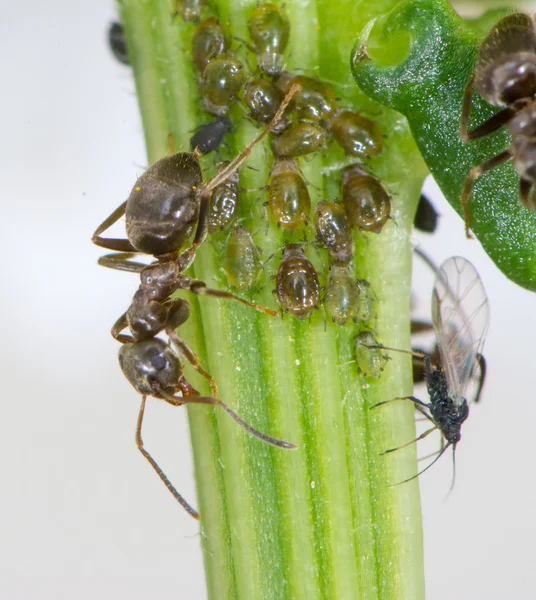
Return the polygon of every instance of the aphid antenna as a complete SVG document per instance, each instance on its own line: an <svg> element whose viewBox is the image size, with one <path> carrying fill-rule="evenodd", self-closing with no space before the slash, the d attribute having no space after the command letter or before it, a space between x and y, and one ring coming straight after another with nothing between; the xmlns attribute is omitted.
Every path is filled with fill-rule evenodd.
<svg viewBox="0 0 536 600"><path fill-rule="evenodd" d="M402 481L394 484L390 484L386 487L394 487L406 483L415 479L421 475L433 466L441 457L445 452L449 446L454 446L454 444L448 443L444 447L439 453L437 457L428 465L423 469L413 476ZM454 482L453 482L449 491L449 494L452 489Z"/></svg>

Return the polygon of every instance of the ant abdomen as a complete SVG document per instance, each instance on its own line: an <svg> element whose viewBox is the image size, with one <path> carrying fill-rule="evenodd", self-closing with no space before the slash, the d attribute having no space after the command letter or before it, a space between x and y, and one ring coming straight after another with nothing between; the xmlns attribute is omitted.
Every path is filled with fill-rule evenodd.
<svg viewBox="0 0 536 600"><path fill-rule="evenodd" d="M122 344L118 356L121 370L131 385L142 395L149 395L159 398L165 398L158 390L174 395L182 372L182 366L177 356L170 346L160 339L155 337L138 342Z"/></svg>
<svg viewBox="0 0 536 600"><path fill-rule="evenodd" d="M317 273L313 265L306 257L301 246L294 244L288 244L283 251L283 257L277 272L275 293L279 303L285 312L289 312L298 319L305 319L313 310L318 309L320 293L320 286Z"/></svg>
<svg viewBox="0 0 536 600"><path fill-rule="evenodd" d="M173 252L181 248L191 234L198 220L200 207L196 191L202 182L202 171L198 160L192 153L179 153L162 159L150 166L136 182L128 199L125 212L127 237L135 248L141 252L156 256Z"/></svg>
<svg viewBox="0 0 536 600"><path fill-rule="evenodd" d="M341 171L342 196L344 205L350 224L359 230L376 233L380 233L391 214L391 201L381 183L375 178L369 175L357 165L351 165Z"/></svg>
<svg viewBox="0 0 536 600"><path fill-rule="evenodd" d="M311 203L307 186L295 162L291 160L281 160L275 162L271 172L271 179L268 190L268 200L267 205L278 226L291 231L308 222L311 208Z"/></svg>
<svg viewBox="0 0 536 600"><path fill-rule="evenodd" d="M317 239L328 251L335 261L346 263L351 261L353 257L352 238L350 227L344 208L339 204L332 202L322 201L315 206L314 217L314 222Z"/></svg>

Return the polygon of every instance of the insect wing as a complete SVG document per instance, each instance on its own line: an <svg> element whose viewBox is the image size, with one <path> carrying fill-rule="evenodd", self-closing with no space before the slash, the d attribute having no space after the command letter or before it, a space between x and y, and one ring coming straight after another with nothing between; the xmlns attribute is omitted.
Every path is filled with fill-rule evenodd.
<svg viewBox="0 0 536 600"><path fill-rule="evenodd" d="M463 257L451 257L444 262L437 273L432 299L432 319L439 347L442 365L445 371L449 394L455 403L461 403L463 398L472 399L478 364L478 356L482 349L489 322L489 308L487 296L481 280L474 266Z"/></svg>

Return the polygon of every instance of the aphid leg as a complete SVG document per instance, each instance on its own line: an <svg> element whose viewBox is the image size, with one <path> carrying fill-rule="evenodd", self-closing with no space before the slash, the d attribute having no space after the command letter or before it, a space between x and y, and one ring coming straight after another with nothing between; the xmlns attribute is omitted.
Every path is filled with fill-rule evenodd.
<svg viewBox="0 0 536 600"><path fill-rule="evenodd" d="M183 356L192 366L197 372L208 380L213 395L218 396L218 387L211 375L200 366L199 359L184 341L177 336L175 330L186 321L189 315L189 310L188 303L183 299L178 299L173 305L170 311L166 328L166 332L172 345L175 345Z"/></svg>
<svg viewBox="0 0 536 600"><path fill-rule="evenodd" d="M530 193L532 186L532 182L522 178L520 180L520 188L519 197L520 201L526 208L531 209L530 202Z"/></svg>
<svg viewBox="0 0 536 600"><path fill-rule="evenodd" d="M132 252L136 253L137 251L127 239L104 238L99 235L101 234L119 220L125 213L127 202L126 200L102 222L97 228L93 234L92 239L92 243L110 250L115 250L121 252Z"/></svg>
<svg viewBox="0 0 536 600"><path fill-rule="evenodd" d="M142 426L146 400L145 394L142 398L136 429L136 444L139 450L148 461L166 486L173 496L186 511L195 519L199 520L200 516L198 512L182 497L144 446L142 438Z"/></svg>
<svg viewBox="0 0 536 600"><path fill-rule="evenodd" d="M200 404L216 406L220 406L228 414L245 430L252 435L271 445L286 449L293 449L297 447L294 444L271 437L258 431L246 423L220 399L214 397L194 396L186 396L181 398L177 398L169 394L162 390L158 392L169 402L174 403L173 401L183 404Z"/></svg>
<svg viewBox="0 0 536 600"><path fill-rule="evenodd" d="M130 252L120 252L118 253L108 254L103 256L98 259L98 264L102 266L116 270L135 273L139 274L148 265L130 260L131 257L137 256L138 253Z"/></svg>
<svg viewBox="0 0 536 600"><path fill-rule="evenodd" d="M393 487L411 481L415 479L425 472L435 464L441 457L444 453L448 447L452 445L451 443L448 443L441 451L435 459L428 465L423 469L413 476L409 478L395 484L391 484L386 487Z"/></svg>
<svg viewBox="0 0 536 600"><path fill-rule="evenodd" d="M127 313L125 312L119 317L112 327L110 332L113 338L118 341L122 343L131 343L135 340L129 335L120 333L128 326L127 317Z"/></svg>
<svg viewBox="0 0 536 600"><path fill-rule="evenodd" d="M388 400L377 403L371 406L370 409L371 410L378 407L392 402L408 400L413 402L414 404L422 406L426 408L430 408L430 405L423 402L417 398L413 396L407 396L405 397L398 397Z"/></svg>
<svg viewBox="0 0 536 600"><path fill-rule="evenodd" d="M398 450L409 446L423 439L429 435L429 434L437 429L437 426L433 426L435 427L430 428L413 440L395 448L391 448L379 454L384 455Z"/></svg>
<svg viewBox="0 0 536 600"><path fill-rule="evenodd" d="M198 295L205 295L228 300L234 300L246 306L273 317L276 317L278 313L276 311L248 301L229 292L207 288L205 283L197 280L188 280L188 284L185 288L181 286L182 289L188 289L192 292Z"/></svg>
<svg viewBox="0 0 536 600"><path fill-rule="evenodd" d="M488 171L506 162L512 158L512 151L508 149L474 167L470 170L463 187L460 200L464 213L466 236L469 240L474 237L470 234L470 220L471 216L469 210L468 203L472 189L474 180Z"/></svg>
<svg viewBox="0 0 536 600"><path fill-rule="evenodd" d="M485 380L487 372L487 364L484 356L479 352L476 357L480 368L480 375L475 396L474 402L479 403L482 390Z"/></svg>

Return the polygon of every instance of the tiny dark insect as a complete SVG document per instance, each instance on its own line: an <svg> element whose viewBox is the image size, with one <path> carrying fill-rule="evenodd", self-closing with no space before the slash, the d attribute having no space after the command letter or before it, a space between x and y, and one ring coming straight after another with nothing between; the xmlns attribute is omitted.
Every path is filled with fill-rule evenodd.
<svg viewBox="0 0 536 600"><path fill-rule="evenodd" d="M211 152L218 150L226 134L231 131L233 126L231 120L224 116L220 116L214 120L207 123L200 128L190 139L190 148L192 152L197 152L198 154L205 155Z"/></svg>
<svg viewBox="0 0 536 600"><path fill-rule="evenodd" d="M460 127L461 138L465 141L474 140L488 135L505 125L512 137L511 147L474 167L470 170L462 190L461 201L464 212L467 237L471 237L469 230L471 217L468 204L474 180L484 173L512 159L520 178L519 197L522 205L536 212L536 204L531 191L536 179L536 34L533 20L527 15L519 13L506 16L497 23L481 44L475 70L466 87L464 94ZM467 130L471 106L473 85L482 98L491 105L503 109L472 131Z"/></svg>
<svg viewBox="0 0 536 600"><path fill-rule="evenodd" d="M438 214L430 201L426 195L421 194L414 220L414 226L421 231L428 233L434 233L437 227Z"/></svg>
<svg viewBox="0 0 536 600"><path fill-rule="evenodd" d="M123 64L129 66L130 62L128 56L123 28L120 22L112 22L109 27L108 32L108 42L110 50L116 59Z"/></svg>
<svg viewBox="0 0 536 600"><path fill-rule="evenodd" d="M313 265L307 258L301 246L296 244L288 244L283 251L283 256L276 277L276 288L273 292L283 310L290 313L300 320L305 319L314 310L318 308L320 297L320 286L317 273Z"/></svg>
<svg viewBox="0 0 536 600"><path fill-rule="evenodd" d="M484 368L477 377L478 365L484 365L481 352L489 323L489 308L487 296L481 280L474 266L463 257L451 257L444 262L437 272L432 299L432 319L440 358L439 365L434 365L429 354L374 345L367 346L374 349L380 348L412 355L424 361L425 376L430 402L426 403L413 396L393 399L381 402L370 408L375 408L394 401L407 400L413 402L415 407L433 426L415 439L401 446L387 450L386 454L408 446L428 436L432 431L439 430L441 434L441 446L435 459L417 474L399 483L410 481L426 471L452 446L453 452L454 475L451 489L454 484L455 468L455 449L461 438L461 428L469 414L469 402L478 399L483 382Z"/></svg>

